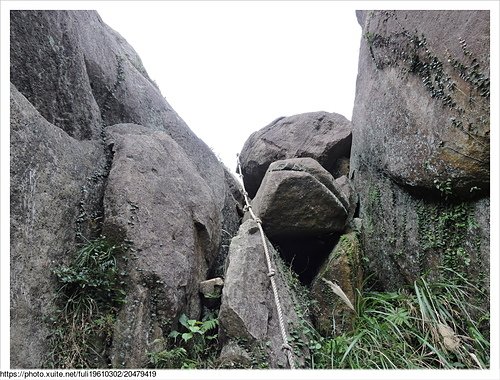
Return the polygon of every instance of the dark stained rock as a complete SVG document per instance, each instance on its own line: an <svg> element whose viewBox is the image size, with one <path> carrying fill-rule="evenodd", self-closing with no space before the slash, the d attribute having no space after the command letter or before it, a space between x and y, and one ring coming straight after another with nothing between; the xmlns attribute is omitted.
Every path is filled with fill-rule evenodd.
<svg viewBox="0 0 500 380"><path fill-rule="evenodd" d="M488 273L489 251L489 110L489 13L485 11L364 11L357 16L363 27L353 120L353 137L350 178L359 197L359 214L363 225L360 235L369 273L374 275L371 279L382 289L394 289L410 283L427 271L436 277L450 276L439 268L444 265L463 275L481 288L488 289L488 276L478 273Z"/></svg>
<svg viewBox="0 0 500 380"><path fill-rule="evenodd" d="M237 236L231 242L228 267L222 294L222 302L219 315L220 331L220 338L224 346L229 345L234 348L225 351L235 352L234 345L238 344L241 349L251 352L251 357L257 357L262 365L267 365L271 368L283 367L288 368L288 361L281 347L283 342L281 336L275 304L267 269L267 265L261 238L257 225L253 220L248 220L241 225ZM291 330L300 326L300 318L308 318L297 314L296 310L297 302L297 297L279 266L273 265L276 270L275 279L287 329ZM266 238L266 243L270 251L273 263L279 259L277 253ZM297 353L296 360L299 365L303 362L304 353L298 347L294 347ZM228 357L220 358L227 365Z"/></svg>
<svg viewBox="0 0 500 380"><path fill-rule="evenodd" d="M11 368L39 368L44 364L49 348L48 344L51 331L45 321L55 308L54 301L55 285L51 270L69 259L68 252L74 252L77 242L75 233L88 230L80 215L98 211L102 187L92 180L104 172L106 163L101 145L94 141L79 142L59 128L45 120L21 93L11 84L10 115L11 124L10 143L11 168L10 229L11 297L10 331L11 341Z"/></svg>
<svg viewBox="0 0 500 380"><path fill-rule="evenodd" d="M360 213L363 225L360 236L369 273L374 275L371 279L382 289L395 289L412 283L422 274L428 272L436 278L447 274L438 268L446 266L463 275L482 289L489 289L489 280L487 274L489 270L489 198L465 202L450 202L440 199L424 198L418 194L409 193L396 184L389 178L365 171L359 171L356 183L360 199Z"/></svg>
<svg viewBox="0 0 500 380"><path fill-rule="evenodd" d="M345 226L347 215L348 200L341 191L330 174L316 161L311 158L298 158L278 161L271 164L252 203L252 207L256 215L262 220L264 228L270 238L324 235L333 232L341 231Z"/></svg>
<svg viewBox="0 0 500 380"><path fill-rule="evenodd" d="M313 322L318 332L324 336L335 336L348 331L352 326L353 319L355 315L353 310L336 294L332 290L325 280L329 281L339 286L352 304L355 305L355 300L357 296L357 290L361 290L362 281L361 258L361 246L359 241L355 232L351 232L342 236L332 252L320 269L316 277L311 285L311 297L316 301L312 316Z"/></svg>
<svg viewBox="0 0 500 380"><path fill-rule="evenodd" d="M93 27L91 20L97 20L97 13L88 12L39 11L11 11L10 24L10 52L11 81L18 89L33 105L47 121L59 127L78 140L98 138L101 130L101 112L92 92L92 84L86 72L85 55L81 48L78 24L88 23L87 29ZM106 50L105 45L96 44L94 48Z"/></svg>
<svg viewBox="0 0 500 380"><path fill-rule="evenodd" d="M224 167L225 182L226 188L224 197L225 199L224 206L221 212L222 219L220 247L217 255L210 265L207 276L209 278L223 276L225 271L226 260L229 250L231 240L237 233L242 220L244 203L241 183L237 181L233 174L229 172L227 168Z"/></svg>
<svg viewBox="0 0 500 380"><path fill-rule="evenodd" d="M464 198L489 193L489 143L489 11L364 11L360 18L364 36L361 43L355 105L353 112L353 141L351 165L356 169L365 165L384 172L401 185L436 191L451 191Z"/></svg>
<svg viewBox="0 0 500 380"><path fill-rule="evenodd" d="M311 112L277 119L267 126L252 134L245 143L240 156L245 187L250 197L254 197L269 166L274 161L291 158L302 157L311 157L318 161L323 167L336 176L341 176L337 172L342 169L336 161L344 157L349 157L351 142L351 123L342 115L324 112Z"/></svg>

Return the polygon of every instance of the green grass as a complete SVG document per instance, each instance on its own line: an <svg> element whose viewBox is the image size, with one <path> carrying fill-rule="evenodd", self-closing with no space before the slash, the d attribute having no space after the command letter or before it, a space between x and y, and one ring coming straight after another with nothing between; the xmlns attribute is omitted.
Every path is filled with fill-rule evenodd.
<svg viewBox="0 0 500 380"><path fill-rule="evenodd" d="M450 273L457 281L429 283L424 276L414 283L413 288L392 292L367 292L359 294L356 306L357 316L352 331L336 337L321 339L321 349L314 351L314 368L394 369L418 369L423 368L436 369L489 368L489 339L486 332L489 325L489 313L470 302L484 296L481 291L457 273Z"/></svg>
<svg viewBox="0 0 500 380"><path fill-rule="evenodd" d="M57 280L56 304L58 308L49 319L51 334L50 339L51 351L48 355L46 366L50 368L91 368L108 366L107 349L111 343L116 313L125 301L124 279L125 273L119 272L116 257L124 250L124 246L111 243L102 236L81 246L70 264L57 267L53 272Z"/></svg>

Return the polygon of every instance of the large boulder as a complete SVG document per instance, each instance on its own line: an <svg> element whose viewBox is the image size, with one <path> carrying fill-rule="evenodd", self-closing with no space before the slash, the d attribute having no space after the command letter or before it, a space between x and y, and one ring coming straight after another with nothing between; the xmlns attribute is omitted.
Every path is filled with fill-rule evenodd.
<svg viewBox="0 0 500 380"><path fill-rule="evenodd" d="M10 204L10 258L11 268L10 305L11 367L16 368L39 368L45 363L49 337L52 331L45 322L54 309L54 297L55 287L51 271L58 265L68 261L68 252L74 251L77 244L76 233L90 230L79 216L97 208L102 195L102 187L94 181L105 171L106 162L101 145L94 141L78 141L56 126L48 122L12 84L11 86L10 113L10 152L11 160L10 177L11 181ZM100 214L94 214L92 218L98 218Z"/></svg>
<svg viewBox="0 0 500 380"><path fill-rule="evenodd" d="M278 321L278 316L269 277L262 239L255 221L249 219L241 225L237 236L231 242L219 316L220 330L220 336L223 346L221 361L227 366L231 366L229 362L236 361L232 366L248 366L276 368L289 368L289 364L282 346L283 342ZM300 314L300 306L297 295L286 275L285 266L273 264L276 271L275 279L288 335L293 331L300 332L300 326L308 317ZM294 344L293 347L297 365L304 365L304 356L308 353ZM272 262L276 263L280 258L266 238L266 243L269 248Z"/></svg>
<svg viewBox="0 0 500 380"><path fill-rule="evenodd" d="M461 274L481 288L488 289L488 276L489 268L489 86L489 13L484 11L363 11L357 13L364 32L360 50L356 95L353 113L353 138L350 178L359 197L359 215L362 219L361 239L371 280L380 288L393 289L411 283L422 274L428 272L438 277L450 275L439 268L445 266Z"/></svg>
<svg viewBox="0 0 500 380"><path fill-rule="evenodd" d="M316 236L341 231L346 224L349 202L331 175L318 162L311 158L296 158L277 161L271 164L252 203L252 208L257 216L261 219L267 235L271 238Z"/></svg>
<svg viewBox="0 0 500 380"><path fill-rule="evenodd" d="M168 134L133 124L119 124L107 128L108 140L113 152L113 162L109 175L104 199L105 217L103 231L106 236L116 241L130 240L138 258L129 261L126 269L130 283L127 296L127 304L119 315L115 332L112 362L114 367L141 367L147 362L146 353L149 344L155 339L168 334L171 325L165 325L165 320L176 321L182 312L196 319L200 318L201 300L198 294L200 281L205 280L208 268L214 260L219 248L221 220L211 189L197 171L191 160L184 151ZM156 331L159 336L151 335L149 331Z"/></svg>
<svg viewBox="0 0 500 380"><path fill-rule="evenodd" d="M122 123L134 123L152 129L165 131L184 149L203 178L207 179L219 208L223 209L225 189L224 171L220 163L208 146L195 135L164 98L157 87L147 74L136 52L119 34L106 25L95 11L12 11L11 16L11 81L46 119L78 139L100 139L102 127Z"/></svg>
<svg viewBox="0 0 500 380"><path fill-rule="evenodd" d="M351 123L343 116L335 113L321 112L312 112L292 116L279 118L260 130L252 134L245 143L241 152L240 158L245 187L250 197L254 197L269 166L274 161L291 158L302 157L312 157L336 177L347 173L344 165L350 154L351 140Z"/></svg>
<svg viewBox="0 0 500 380"><path fill-rule="evenodd" d="M355 170L363 165L376 168L404 186L435 191L451 191L458 195L467 197L489 193L489 149L490 145L489 102L489 11L361 11L358 15L363 31L360 52L355 104L353 112L353 147L351 164Z"/></svg>
<svg viewBox="0 0 500 380"><path fill-rule="evenodd" d="M113 366L143 366L150 337L166 333L167 324L158 325L159 314L175 319L181 311L198 318L200 309L199 282L206 279L207 273L221 274L229 240L238 229L241 211L240 187L204 142L198 139L166 101L153 81L149 78L136 53L120 35L104 24L98 14L92 11L11 11L11 119L12 137L11 142L12 278L12 339L11 366L16 367L44 367L46 363L43 358L51 352L47 338L54 327L41 323L50 319L51 300L56 297L57 284L49 279L53 269L70 262L80 243L91 240L104 231L112 238L130 241L138 260L118 263L129 274L127 282L129 304L119 313L111 352L105 352L101 366L112 355ZM135 333L148 335L130 339ZM122 360L124 351L131 355Z"/></svg>

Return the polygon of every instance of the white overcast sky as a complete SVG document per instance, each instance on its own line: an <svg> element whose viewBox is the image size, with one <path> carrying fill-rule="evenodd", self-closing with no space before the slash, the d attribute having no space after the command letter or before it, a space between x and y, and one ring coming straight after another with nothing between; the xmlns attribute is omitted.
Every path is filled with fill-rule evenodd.
<svg viewBox="0 0 500 380"><path fill-rule="evenodd" d="M354 97L361 29L356 19L354 4L334 2L263 2L188 2L156 2L144 4L122 2L119 7L112 4L94 6L104 21L123 36L139 54L149 75L159 86L165 98L196 134L205 141L232 171L236 168L236 157L249 135L278 117L314 111L338 112L351 120Z"/></svg>

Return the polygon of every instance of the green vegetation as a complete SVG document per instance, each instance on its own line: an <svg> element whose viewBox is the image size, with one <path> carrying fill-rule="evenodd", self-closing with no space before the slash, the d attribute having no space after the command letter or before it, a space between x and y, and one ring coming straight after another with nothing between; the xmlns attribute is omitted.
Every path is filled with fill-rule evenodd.
<svg viewBox="0 0 500 380"><path fill-rule="evenodd" d="M471 252L479 252L480 248L480 239L477 233L471 233L477 229L477 222L474 217L470 204L464 202L456 204L447 204L443 203L429 204L422 203L417 206L418 227L419 231L418 235L420 239L419 243L421 248L420 257L423 262L426 256L437 255L441 258L443 267L448 268L460 274L461 278L468 278L471 271L470 266L474 257L471 256ZM475 286L480 287L484 285L480 279L475 279ZM442 275L449 277L449 272L445 271ZM425 269L425 263L422 263L421 271ZM471 237L475 236L475 240Z"/></svg>
<svg viewBox="0 0 500 380"><path fill-rule="evenodd" d="M477 298L482 291L463 278L455 283L445 281L430 283L422 276L414 285L412 289L406 289L395 292L366 292L359 295L356 306L357 314L352 331L332 338L317 337L318 344L313 352L313 368L400 369L432 368L437 369L487 368L489 364L489 338L482 334L489 324L489 312L471 304L469 300ZM461 277L458 273L448 270L453 277Z"/></svg>
<svg viewBox="0 0 500 380"><path fill-rule="evenodd" d="M51 326L51 344L52 350L48 355L47 368L90 368L108 366L107 349L111 342L116 313L125 301L124 278L126 273L120 273L117 264L117 256L125 250L124 246L110 243L106 237L102 236L94 240L86 242L78 251L72 262L68 265L62 265L54 270L58 285L56 304L58 308L48 321Z"/></svg>
<svg viewBox="0 0 500 380"><path fill-rule="evenodd" d="M149 361L149 365L153 368L172 368L193 369L214 368L219 351L217 348L217 333L218 319L209 313L200 321L190 319L183 313L179 319L179 326L181 331L172 330L166 339L162 338L153 343L160 344L166 348L148 353Z"/></svg>

